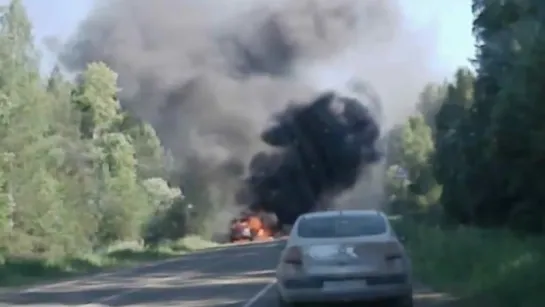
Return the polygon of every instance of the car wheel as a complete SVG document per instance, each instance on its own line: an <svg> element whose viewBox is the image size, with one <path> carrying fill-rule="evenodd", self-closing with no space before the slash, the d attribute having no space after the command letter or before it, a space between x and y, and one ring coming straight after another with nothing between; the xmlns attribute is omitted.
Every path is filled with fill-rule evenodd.
<svg viewBox="0 0 545 307"><path fill-rule="evenodd" d="M302 303L300 303L290 302L285 300L280 294L281 293L277 292L277 306L280 307L301 307L306 305Z"/></svg>
<svg viewBox="0 0 545 307"><path fill-rule="evenodd" d="M308 305L304 303L301 303L289 302L283 299L279 296L278 299L277 306L280 307L304 307Z"/></svg>
<svg viewBox="0 0 545 307"><path fill-rule="evenodd" d="M287 301L278 293L277 296L277 305L280 307L293 307L293 304Z"/></svg>
<svg viewBox="0 0 545 307"><path fill-rule="evenodd" d="M412 294L410 295L403 295L405 296L395 298L393 306L398 307L413 307L414 303Z"/></svg>

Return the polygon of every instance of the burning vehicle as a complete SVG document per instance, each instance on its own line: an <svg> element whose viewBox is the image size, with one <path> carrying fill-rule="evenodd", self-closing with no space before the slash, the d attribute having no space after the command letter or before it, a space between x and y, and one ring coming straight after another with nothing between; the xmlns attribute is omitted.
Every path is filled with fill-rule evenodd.
<svg viewBox="0 0 545 307"><path fill-rule="evenodd" d="M238 218L231 220L230 227L230 242L239 242L262 241L273 239L279 232L277 229L275 221L269 216L271 215L261 212L245 212Z"/></svg>

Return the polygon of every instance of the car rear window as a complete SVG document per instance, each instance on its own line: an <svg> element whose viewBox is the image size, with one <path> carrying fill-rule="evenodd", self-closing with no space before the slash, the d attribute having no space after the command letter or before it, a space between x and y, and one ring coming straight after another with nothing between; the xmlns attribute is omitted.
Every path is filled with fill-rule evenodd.
<svg viewBox="0 0 545 307"><path fill-rule="evenodd" d="M345 215L329 216L311 217L301 220L298 226L298 235L303 238L335 238L361 236L369 236L382 234L387 231L387 226L386 221L382 216L378 215Z"/></svg>

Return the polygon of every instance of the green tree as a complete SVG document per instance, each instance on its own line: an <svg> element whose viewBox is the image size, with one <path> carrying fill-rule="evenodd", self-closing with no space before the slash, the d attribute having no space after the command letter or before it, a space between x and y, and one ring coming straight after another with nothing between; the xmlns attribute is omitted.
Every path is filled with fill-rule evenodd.
<svg viewBox="0 0 545 307"><path fill-rule="evenodd" d="M137 170L139 178L144 179L156 177L164 177L168 176L167 167L165 164L166 154L156 133L152 126L135 118L129 114L126 113L119 127L119 130L129 137L134 147L136 157L138 158Z"/></svg>
<svg viewBox="0 0 545 307"><path fill-rule="evenodd" d="M441 107L446 95L447 89L447 84L440 84L430 83L425 86L419 97L417 105L417 111L424 117L426 124L432 128L432 131L435 131L435 117Z"/></svg>
<svg viewBox="0 0 545 307"><path fill-rule="evenodd" d="M115 241L139 239L151 221L175 211L171 209L181 198L179 190L169 188L164 178L167 174L164 162L165 154L153 128L125 113L117 98L117 75L103 63L90 63L74 82L64 77L59 65L44 80L39 72L39 57L33 42L32 27L21 1L14 0L0 10L0 259L5 255L27 255L56 258L90 251L94 248L103 247ZM161 223L174 221L174 214L168 219L160 219Z"/></svg>
<svg viewBox="0 0 545 307"><path fill-rule="evenodd" d="M441 198L441 202L447 214L462 222L469 222L471 218L471 207L475 199L467 189L475 170L469 164L473 162L468 159L468 147L474 136L474 132L471 131L470 114L473 101L473 92L474 76L468 69L462 68L457 71L453 83L448 86L446 98L436 116L435 154L433 161L434 177L443 186Z"/></svg>
<svg viewBox="0 0 545 307"><path fill-rule="evenodd" d="M476 105L481 113L488 113L485 136L491 141L486 149L489 171L488 175L495 179L490 183L496 193L489 192L486 202L482 202L476 210L480 219L488 223L498 225L508 224L518 229L537 232L544 232L545 228L544 218L545 214L544 197L541 187L544 183L540 171L542 164L544 135L542 131L545 127L542 119L545 111L541 99L544 93L540 81L545 77L543 51L545 47L545 37L543 12L545 8L544 3L537 1L516 1L512 0L501 3L474 1L474 9L477 15L474 25L480 44L478 61L480 66L476 89L477 95Z"/></svg>
<svg viewBox="0 0 545 307"><path fill-rule="evenodd" d="M120 112L122 108L116 98L117 94L117 74L104 64L104 63L90 63L80 77L80 84L73 94L73 101L81 112L81 132L84 137L94 139L98 138L102 134L111 131L112 127L122 119Z"/></svg>
<svg viewBox="0 0 545 307"><path fill-rule="evenodd" d="M424 116L420 114L410 117L400 129L398 141L398 158L395 164L391 166L388 174L390 183L388 187L390 191L389 193L398 195L397 202L399 206L409 206L409 208L394 208L397 210L412 210L429 209L429 205L435 205L440 194L440 188L435 181L433 174L430 160L434 151L434 146L431 127L426 124ZM406 172L406 178L396 178L400 169Z"/></svg>

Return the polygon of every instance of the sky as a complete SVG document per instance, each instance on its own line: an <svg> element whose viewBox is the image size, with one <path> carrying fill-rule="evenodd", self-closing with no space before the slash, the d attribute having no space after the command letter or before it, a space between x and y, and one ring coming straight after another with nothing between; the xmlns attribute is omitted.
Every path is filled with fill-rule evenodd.
<svg viewBox="0 0 545 307"><path fill-rule="evenodd" d="M474 41L471 31L472 16L471 9L471 0L400 0L414 27L424 27L434 22L439 25L437 29L439 38L438 49L440 60L437 64L437 69L447 77L451 76L458 66L469 65L468 59L474 56ZM23 0L27 8L29 16L34 25L36 39L39 44L47 36L53 36L64 40L71 34L92 6L93 0ZM44 69L48 69L52 65L51 58L44 54ZM9 0L0 0L0 4L6 4Z"/></svg>

